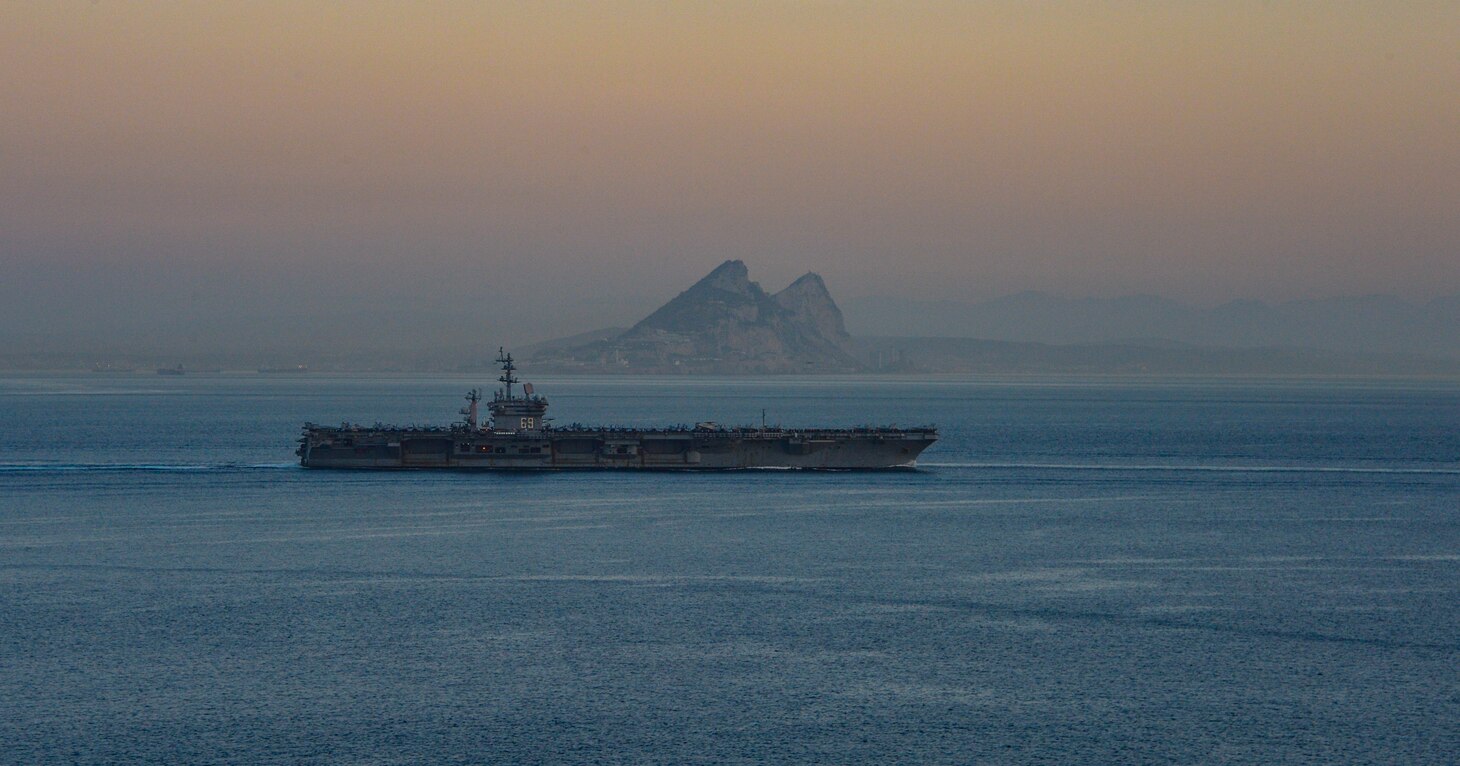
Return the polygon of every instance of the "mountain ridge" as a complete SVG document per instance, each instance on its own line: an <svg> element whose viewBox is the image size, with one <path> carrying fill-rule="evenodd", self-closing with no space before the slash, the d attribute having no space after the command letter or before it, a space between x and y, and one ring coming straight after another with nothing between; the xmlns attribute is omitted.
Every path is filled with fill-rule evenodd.
<svg viewBox="0 0 1460 766"><path fill-rule="evenodd" d="M1157 296L1135 295L1112 298L1071 298L1031 291L978 302L921 300L872 295L844 302L848 328L857 336L959 337L1002 341L1059 344L1111 343L1139 337L1214 347L1241 348L1289 347L1342 352L1415 354L1460 359L1460 295L1439 297L1419 304L1385 294L1302 300L1272 304L1253 300L1235 300L1205 309Z"/></svg>
<svg viewBox="0 0 1460 766"><path fill-rule="evenodd" d="M840 310L820 275L808 272L777 293L771 295L749 278L749 270L741 260L727 260L618 336L579 345L534 348L531 361L547 370L721 373L856 372L866 367L849 349L850 339Z"/></svg>

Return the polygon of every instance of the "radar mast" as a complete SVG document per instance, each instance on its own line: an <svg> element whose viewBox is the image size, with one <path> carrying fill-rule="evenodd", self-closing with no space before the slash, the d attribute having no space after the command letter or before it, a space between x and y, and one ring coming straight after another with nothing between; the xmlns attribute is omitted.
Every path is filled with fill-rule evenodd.
<svg viewBox="0 0 1460 766"><path fill-rule="evenodd" d="M518 381L513 374L515 367L513 358L511 354L504 351L504 347L499 347L499 355L496 361L502 366L503 374L497 379L504 384L504 398L509 400L513 398L512 393L512 385Z"/></svg>

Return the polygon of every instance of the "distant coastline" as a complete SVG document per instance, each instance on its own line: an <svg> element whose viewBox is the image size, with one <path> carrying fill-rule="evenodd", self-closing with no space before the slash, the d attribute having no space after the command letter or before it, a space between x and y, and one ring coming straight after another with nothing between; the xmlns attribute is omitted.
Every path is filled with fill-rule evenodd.
<svg viewBox="0 0 1460 766"><path fill-rule="evenodd" d="M607 327L513 347L529 373L557 375L927 375L946 374L1027 375L1374 377L1460 377L1460 295L1415 304L1385 295L1269 304L1245 300L1205 310L1148 295L1103 300L1027 293L980 303L859 297L847 318L820 276L809 272L774 294L752 281L743 261L727 261L630 327ZM404 314L354 323L391 331L372 335L373 347L319 329L304 339L277 339L278 348L229 349L224 338L198 340L177 348L154 336L154 347L51 351L36 343L0 345L0 369L15 371L89 371L114 377L159 372L168 375L246 374L282 376L338 372L423 374L489 372L499 339L487 327L476 341L454 342L448 328L472 324L459 315Z"/></svg>
<svg viewBox="0 0 1460 766"><path fill-rule="evenodd" d="M866 365L861 370L832 372L816 370L744 371L649 370L527 362L524 370L530 374L562 376L646 376L887 375L926 376L932 375L1178 377L1316 377L1460 379L1460 360L1402 354L1346 353L1286 348L1228 348L1127 344L1043 344L956 338L902 337L855 338L853 348ZM333 374L441 374L490 372L488 364L464 360L444 348L440 354L393 360L384 355L363 358L344 356L311 358L307 371L261 371L254 362L214 354L184 363L189 377L244 376L294 379ZM118 357L110 366L99 367L91 356L75 354L0 354L0 371L83 373L106 379L158 379L154 369L163 364L145 355ZM525 359L536 345L523 345Z"/></svg>

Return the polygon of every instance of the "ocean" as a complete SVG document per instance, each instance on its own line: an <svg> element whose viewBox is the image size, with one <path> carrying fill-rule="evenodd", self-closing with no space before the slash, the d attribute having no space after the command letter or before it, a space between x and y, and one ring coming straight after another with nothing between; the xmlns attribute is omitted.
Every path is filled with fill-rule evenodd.
<svg viewBox="0 0 1460 766"><path fill-rule="evenodd" d="M942 435L913 472L493 473L362 473L301 470L292 452L303 421L443 424L455 418L464 392L492 376L12 375L0 376L0 764L622 763L1454 764L1460 751L1460 383L1428 381L1141 380L1001 378L550 378L534 381L560 422L666 425L702 421L795 425L938 424Z"/></svg>

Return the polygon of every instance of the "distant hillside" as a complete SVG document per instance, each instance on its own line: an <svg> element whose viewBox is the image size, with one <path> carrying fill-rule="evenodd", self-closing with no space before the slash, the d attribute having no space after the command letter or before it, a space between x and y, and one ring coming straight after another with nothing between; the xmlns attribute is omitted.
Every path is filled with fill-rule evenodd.
<svg viewBox="0 0 1460 766"><path fill-rule="evenodd" d="M928 336L853 337L846 329L841 312L820 277L808 273L777 294L763 292L741 261L728 261L627 330L609 328L523 348L521 355L535 371L617 373L806 373L870 371L900 373L1291 375L1460 375L1460 359L1413 354L1326 350L1263 342L1262 317L1288 316L1294 324L1341 337L1360 336L1379 346L1387 327L1415 319L1393 305L1394 299L1360 299L1267 307L1237 303L1206 313L1164 299L1140 296L1113 300L1066 300L1032 292L983 304L926 304L868 299L859 302L864 321L884 310L883 324L893 328L928 327ZM961 323L966 332L988 330L1014 336L1052 338L1054 343L956 337L938 322ZM1212 337L1244 328L1250 348L1185 341L1182 337ZM1436 301L1437 314L1460 307L1460 301Z"/></svg>
<svg viewBox="0 0 1460 766"><path fill-rule="evenodd" d="M746 265L734 259L723 264L626 331L584 343L557 341L536 345L525 355L537 370L563 371L723 373L854 372L864 366L850 350L851 337L845 329L841 313L819 275L808 273L772 296L749 278Z"/></svg>
<svg viewBox="0 0 1460 766"><path fill-rule="evenodd" d="M629 329L622 327L609 327L572 335L567 337L548 340L517 347L515 352L523 358L545 357L563 353L589 344L608 341L623 335Z"/></svg>
<svg viewBox="0 0 1460 766"><path fill-rule="evenodd" d="M1070 299L1031 292L976 304L868 298L852 301L846 319L821 278L810 272L773 295L750 280L744 262L728 261L629 328L610 327L512 349L533 373L709 374L900 373L1460 376L1460 295L1417 304L1382 296L1287 303L1236 302L1202 310L1162 298ZM488 371L505 327L482 333L483 323L462 306L370 308L324 317L282 313L228 335L226 318L189 325L189 342L167 342L137 326L128 330L134 340L55 351L46 342L0 344L0 369L152 370L181 364L193 370L308 366L311 371ZM360 345L361 328L369 328L370 343Z"/></svg>
<svg viewBox="0 0 1460 766"><path fill-rule="evenodd" d="M880 297L859 298L845 302L848 325L857 336L937 336L1054 344L1078 344L1165 340L1211 347L1263 348L1282 347L1370 353L1397 353L1460 358L1460 296L1449 296L1418 305L1390 296L1367 296L1268 304L1256 301L1235 301L1207 310L1152 296L1130 296L1111 299L1067 298L1036 292L1029 292L982 302L925 301Z"/></svg>
<svg viewBox="0 0 1460 766"><path fill-rule="evenodd" d="M1099 343L1062 345L963 338L882 337L855 339L855 349L867 362L870 370L897 373L1074 374L1129 375L1284 375L1307 376L1460 376L1460 359L1444 359L1414 355L1339 352L1288 348L1210 348L1162 342Z"/></svg>

